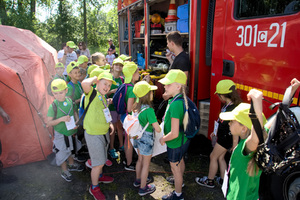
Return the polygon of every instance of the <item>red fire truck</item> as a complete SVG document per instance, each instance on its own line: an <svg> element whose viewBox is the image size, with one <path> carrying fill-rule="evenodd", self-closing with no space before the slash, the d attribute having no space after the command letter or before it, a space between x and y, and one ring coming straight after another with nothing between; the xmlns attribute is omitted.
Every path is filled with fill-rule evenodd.
<svg viewBox="0 0 300 200"><path fill-rule="evenodd" d="M188 18L183 25L188 27L187 32L181 33L184 40L184 49L189 53L191 65L189 88L189 96L198 104L202 119L202 134L209 136L212 131L214 120L218 118L221 106L220 102L214 95L217 82L223 79L230 79L235 82L244 101L247 102L246 95L250 89L256 88L262 91L266 100L277 102L282 100L284 91L294 77L300 79L300 73L298 57L300 53L300 1L286 0L254 1L246 0L175 0L176 7L181 8L184 4L187 8ZM145 61L145 68L150 68L157 58L163 60L165 56L154 53L161 50L160 45L164 45L166 32L158 33L152 31L152 25L150 15L157 13L163 18L168 16L170 0L119 0L118 4L119 26L119 37L120 53L130 54L133 59L137 59L141 53ZM300 169L286 177L270 178L270 187L276 188L271 199L279 199L288 198L289 189L296 194L295 199L300 198L299 189L295 185L300 185ZM271 104L264 103L264 113L268 117L275 113L267 107ZM299 90L294 97L293 106L298 103ZM300 121L300 113L296 107L295 112ZM209 105L209 111L205 112L205 105Z"/></svg>

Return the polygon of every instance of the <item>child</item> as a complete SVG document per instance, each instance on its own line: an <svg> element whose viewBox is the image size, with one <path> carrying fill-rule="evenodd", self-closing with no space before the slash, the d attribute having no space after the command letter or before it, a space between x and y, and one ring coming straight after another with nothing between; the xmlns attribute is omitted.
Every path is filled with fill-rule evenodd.
<svg viewBox="0 0 300 200"><path fill-rule="evenodd" d="M143 128L144 128L148 122L149 124L145 131L140 139L134 140L134 145L137 149L138 155L138 160L136 164L136 181L132 184L136 187L140 187L138 194L141 196L152 193L156 190L155 185L151 184L147 185L147 179L149 171L149 167L152 155L154 142L154 135L153 128L157 132L162 131L157 121L154 110L151 106L151 102L153 99L153 90L157 90L157 86L153 86L149 85L146 81L140 81L134 86L133 91L136 96L136 102L133 106L133 110L139 114L138 119L140 123Z"/></svg>
<svg viewBox="0 0 300 200"><path fill-rule="evenodd" d="M86 79L82 82L82 86L85 94L85 107L88 103L92 92L97 92L96 96L91 103L88 112L86 113L83 125L85 130L85 137L87 144L92 166L91 174L91 178L92 184L89 189L90 194L96 199L105 199L104 195L101 191L99 187L99 182L109 183L113 182L114 178L103 175L102 172L103 167L107 159L107 153L109 142L109 129L110 127L113 133L113 125L109 122L111 122L111 117L110 113L108 109L108 104L107 100L105 96L109 90L112 84L116 84L111 74L107 72L103 72L97 77L93 77ZM92 87L95 82L96 84L96 90Z"/></svg>
<svg viewBox="0 0 300 200"><path fill-rule="evenodd" d="M183 97L186 105L188 106L185 92L186 82L187 78L184 72L178 69L171 69L163 79L158 81L163 84L165 89L165 94L170 96L174 98L169 100L164 119L164 136L160 138L160 142L162 145L167 144L167 153L171 168L174 178L175 190L171 193L162 197L163 200L179 199L183 199L182 187L183 181L183 175L185 168L185 163L183 158L188 148L190 141L186 137L183 132L178 129L184 125L182 124L187 124L188 113L184 113L184 104L182 100L175 100L179 97Z"/></svg>
<svg viewBox="0 0 300 200"><path fill-rule="evenodd" d="M126 94L125 95L125 100L127 111L127 113L131 113L132 111L133 105L135 101L135 95L133 92L133 87L135 83L139 80L139 70L137 66L134 62L126 62L126 63L123 68L122 71L125 77L125 79L124 83L126 84L130 84L132 85L128 85ZM126 156L125 170L134 171L135 167L132 162L133 150L133 148L126 133L125 136L125 158ZM126 114L121 115L121 121L123 122L127 114L125 113Z"/></svg>
<svg viewBox="0 0 300 200"><path fill-rule="evenodd" d="M215 128L213 133L211 133L211 137L216 137L216 135L218 139L210 156L210 161L208 177L205 176L201 178L197 177L195 180L199 185L211 188L215 188L214 178L218 170L218 165L220 168L220 177L218 181L221 186L222 184L225 170L227 169L227 165L224 156L228 150L232 151L238 143L238 136L232 136L229 129L228 121L224 121L219 119L215 123ZM226 112L231 111L238 105L242 102L242 101L237 92L236 87L233 81L226 79L218 82L215 94L217 94L220 101L224 103L224 105L221 110L221 112Z"/></svg>
<svg viewBox="0 0 300 200"><path fill-rule="evenodd" d="M59 62L55 65L55 69L56 73L53 79L57 79L59 78L65 80L65 76L63 75L64 69L64 65L60 62Z"/></svg>
<svg viewBox="0 0 300 200"><path fill-rule="evenodd" d="M82 55L78 57L78 61L77 61L80 71L80 75L81 73L80 79L79 81L81 82L86 78L87 74L88 61L89 61L88 57L84 55Z"/></svg>
<svg viewBox="0 0 300 200"><path fill-rule="evenodd" d="M67 66L67 71L69 78L70 76L70 81L67 86L68 86L68 89L67 96L71 98L74 103L74 112L78 113L79 106L82 93L83 93L83 90L79 81L81 76L79 67L77 62L73 61Z"/></svg>
<svg viewBox="0 0 300 200"><path fill-rule="evenodd" d="M99 66L104 66L106 63L106 59L104 55L105 54L99 53L101 52L97 52L93 54L92 55L92 64L95 64Z"/></svg>
<svg viewBox="0 0 300 200"><path fill-rule="evenodd" d="M66 98L67 91L68 91L66 82L62 79L54 79L51 84L51 89L55 99L53 103L56 105L56 114L52 103L49 107L47 115L48 119L47 126L54 126L54 131L53 150L56 154L56 165L61 166L62 172L60 176L68 182L72 181L73 178L71 173L68 171L82 171L84 167L74 162L71 152L74 148L73 143L73 139L77 141L76 137L72 137L76 132L76 126L72 129L68 130L66 124L69 122L77 120L78 116L74 113L72 101L68 98ZM66 164L68 159L68 165Z"/></svg>
<svg viewBox="0 0 300 200"><path fill-rule="evenodd" d="M111 47L108 51L108 55L106 55L106 59L107 61L110 65L111 67L115 58L115 56L112 52L112 51Z"/></svg>
<svg viewBox="0 0 300 200"><path fill-rule="evenodd" d="M113 77L117 84L111 86L111 90L107 94L109 98L112 98L117 89L124 81L123 77L121 77L121 75L123 67L123 61L118 58L113 61L112 71ZM117 132L119 141L119 151L124 151L123 136L123 129L122 124L120 120L120 114L117 113L115 108L113 104L110 104L109 107L112 117L112 122L114 126L114 128ZM111 157L115 159L118 158L118 155L115 148L114 149L114 144L115 134L111 134L113 135L110 135L110 148L108 152Z"/></svg>

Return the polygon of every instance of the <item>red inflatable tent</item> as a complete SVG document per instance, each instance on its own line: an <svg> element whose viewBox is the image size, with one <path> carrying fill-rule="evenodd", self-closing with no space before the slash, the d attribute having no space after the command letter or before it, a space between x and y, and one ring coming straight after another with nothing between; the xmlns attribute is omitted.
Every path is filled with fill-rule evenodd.
<svg viewBox="0 0 300 200"><path fill-rule="evenodd" d="M46 159L47 155L51 154L52 144L51 136L52 132L51 129L47 128L45 123L46 119L47 110L53 99L47 93L47 86L51 76L55 73L54 68L57 58L57 54L56 50L40 38L30 31L13 27L0 25L0 105L9 115L11 120L9 124L4 124L2 118L0 118L0 138L2 145L2 154L0 158L4 165L4 167L8 167Z"/></svg>

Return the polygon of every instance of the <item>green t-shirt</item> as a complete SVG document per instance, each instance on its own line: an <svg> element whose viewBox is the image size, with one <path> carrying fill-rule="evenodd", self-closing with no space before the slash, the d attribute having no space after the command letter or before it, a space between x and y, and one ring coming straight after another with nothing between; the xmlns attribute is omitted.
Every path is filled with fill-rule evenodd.
<svg viewBox="0 0 300 200"><path fill-rule="evenodd" d="M127 108L128 99L131 98L136 98L135 94L133 92L133 86L128 85L127 87L127 91L125 95L125 100L126 106ZM129 83L133 85L135 84L131 83Z"/></svg>
<svg viewBox="0 0 300 200"><path fill-rule="evenodd" d="M261 173L260 169L257 176L256 174L252 177L251 178L247 172L247 170L248 162L251 160L253 153L246 155L245 156L243 152L245 148L245 144L246 139L242 139L238 144L232 154L230 161L230 167L229 186L227 195L227 199L234 200L239 200L243 199L248 200L256 200L260 197L258 192L259 188L259 182Z"/></svg>
<svg viewBox="0 0 300 200"><path fill-rule="evenodd" d="M165 114L164 123L164 134L167 135L171 130L171 118L174 118L179 119L180 126L183 126L184 111L184 107L183 100L173 100L178 97L182 97L182 94L178 94L180 95L177 95L173 98L168 101L168 104L167 109ZM181 146L182 144L182 135L184 135L184 140L183 145L187 141L187 137L185 136L183 132L179 131L179 133L178 137L172 140L166 142L167 146L170 148L177 148Z"/></svg>
<svg viewBox="0 0 300 200"><path fill-rule="evenodd" d="M60 118L67 115L68 114L70 116L74 116L73 105L71 99L67 98L66 97L65 101L61 102L54 100L55 105L56 103L57 108L57 112L56 119ZM54 130L64 135L69 136L75 134L77 130L67 130L65 122L60 122L60 123L54 126ZM52 103L49 107L48 111L47 116L50 117L54 118L55 116L54 109L53 111ZM65 114L66 112L67 114Z"/></svg>
<svg viewBox="0 0 300 200"><path fill-rule="evenodd" d="M146 131L151 132L153 132L153 129L152 124L158 121L157 120L157 119L153 108L150 107L146 109L139 114L138 118L140 123L142 127L145 127L148 122L149 122L149 124L146 130Z"/></svg>
<svg viewBox="0 0 300 200"><path fill-rule="evenodd" d="M71 100L75 100L74 101L81 98L82 93L83 95L83 90L80 83L77 82L75 85L73 82L75 90L73 99ZM70 81L67 85L68 89L68 91L66 95L67 96L71 98L73 93L73 87L70 83ZM78 104L74 104L74 109L77 113L78 112L79 106L79 102Z"/></svg>
<svg viewBox="0 0 300 200"><path fill-rule="evenodd" d="M114 79L116 83L116 85L112 84L111 87L110 91L111 90L118 88L123 82L121 77L118 78L114 78ZM109 110L111 111L115 111L116 110L114 106L114 104L110 104L109 106ZM111 98L114 96L114 93L113 93L108 97Z"/></svg>
<svg viewBox="0 0 300 200"><path fill-rule="evenodd" d="M105 109L105 107L103 103L103 101L107 107L107 102L106 98L97 91L97 94L91 103L89 107L88 111L85 116L83 126L87 133L91 135L103 135L107 133L109 129L109 123L106 122L106 119L104 115L103 109ZM91 89L89 93L85 95L85 107L88 105L90 97L94 88L91 87Z"/></svg>

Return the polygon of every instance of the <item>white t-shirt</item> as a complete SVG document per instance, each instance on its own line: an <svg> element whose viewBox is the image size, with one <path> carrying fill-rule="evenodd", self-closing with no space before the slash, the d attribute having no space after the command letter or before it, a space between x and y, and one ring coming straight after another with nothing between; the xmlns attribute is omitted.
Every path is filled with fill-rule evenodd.
<svg viewBox="0 0 300 200"><path fill-rule="evenodd" d="M106 58L109 64L112 65L114 58L115 60L115 55L113 54L109 55L106 55Z"/></svg>
<svg viewBox="0 0 300 200"><path fill-rule="evenodd" d="M71 53L67 53L66 63L65 65L65 69L63 74L66 75L67 75L66 69L68 64L72 61L76 61L77 60L77 56L75 52L74 51ZM58 54L57 58L59 59L63 59L62 58L64 55L64 50L60 50L58 53Z"/></svg>

